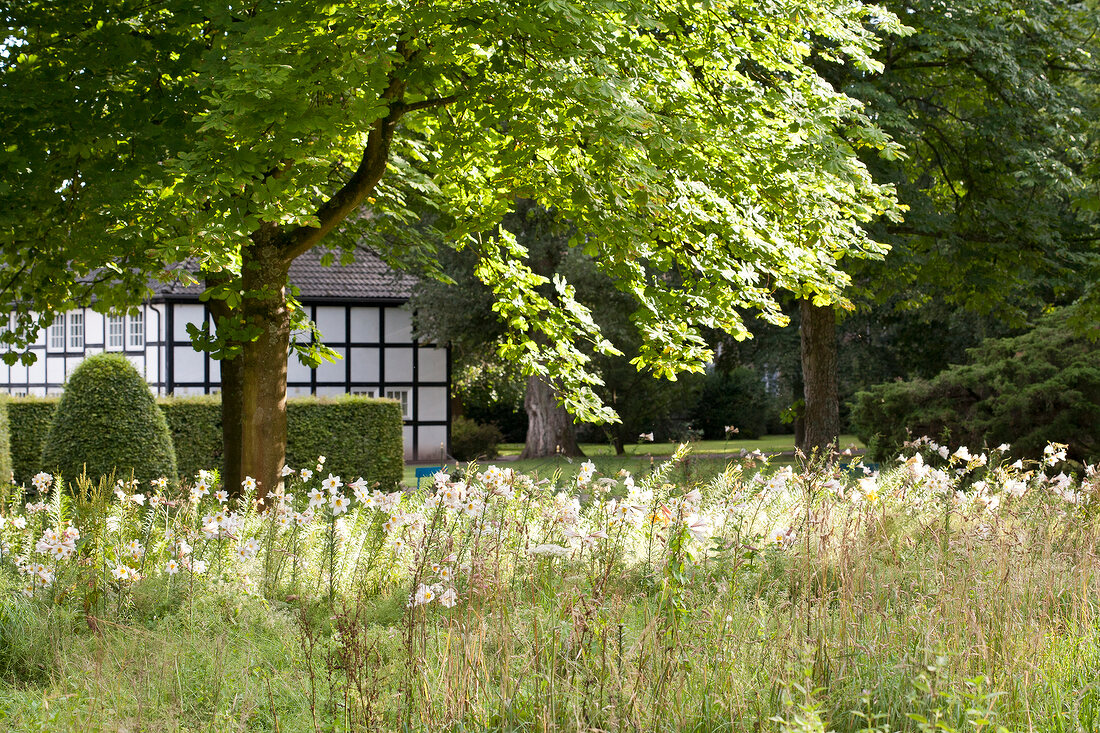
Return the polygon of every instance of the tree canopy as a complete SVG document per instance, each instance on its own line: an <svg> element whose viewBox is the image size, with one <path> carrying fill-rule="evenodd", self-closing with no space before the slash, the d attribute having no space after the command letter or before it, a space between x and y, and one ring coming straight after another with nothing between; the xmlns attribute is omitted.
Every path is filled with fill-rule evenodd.
<svg viewBox="0 0 1100 733"><path fill-rule="evenodd" d="M0 287L21 317L5 341L17 349L60 308L92 299L102 308L139 300L149 279L186 260L196 263L218 317L216 334L196 335L199 344L240 365L243 441L267 439L286 422L272 356L287 348L297 308L285 291L288 262L317 243L366 243L396 267L430 264L439 245L477 251L479 277L495 289L497 314L508 327L501 353L558 384L571 412L600 420L612 417L596 397L582 342L599 352L615 351L563 279L548 282L525 265L523 247L497 226L518 195L552 207L575 227L578 243L638 306L633 316L641 341L635 364L664 376L700 367L712 355L698 329L706 326L745 336L740 311L750 308L781 322L777 290L834 301L847 280L837 260L883 253L859 224L898 211L889 188L874 183L856 148L890 148L858 103L826 82L809 62L813 48L828 47L830 59L872 72L882 67L872 56L877 33L898 29L897 19L877 7L829 0L674 2L650 0L485 0L213 3L202 0L113 0L101 3L8 2L0 6L7 38L0 59L0 238ZM426 206L450 223L440 238L397 238ZM280 448L255 457L272 480Z"/></svg>
<svg viewBox="0 0 1100 733"><path fill-rule="evenodd" d="M903 369L930 367L928 343L948 340L941 330L945 320L985 319L993 328L1022 327L1051 306L1091 298L1093 307L1074 310L1084 322L1100 313L1100 182L1094 160L1100 139L1100 65L1100 16L1094 3L988 0L909 0L885 3L913 32L886 38L876 56L881 65L873 72L834 65L824 55L814 62L837 87L865 102L868 113L904 150L904 155L865 157L876 180L894 182L906 214L904 221L881 219L870 226L873 237L892 245L884 261L850 261L844 266L854 281L849 297L881 333L898 318L923 328L917 345L924 358L899 362ZM823 447L837 436L836 365L826 332L822 334L820 353L810 349L803 363L808 443ZM802 332L832 331L836 313L803 306ZM969 343L974 346L983 334L974 333Z"/></svg>
<svg viewBox="0 0 1100 733"><path fill-rule="evenodd" d="M991 0L949 2L917 0L891 4L914 33L887 39L877 56L883 67L872 75L845 75L844 90L864 100L881 126L905 147L906 156L891 160L867 158L878 180L894 180L907 211L904 222L882 221L873 232L893 246L886 261L865 268L854 264L852 273L865 296L906 309L936 303L1023 324L1038 308L1079 298L1100 276L1100 180L1091 169L1100 139L1100 61L1100 13L1086 4Z"/></svg>
<svg viewBox="0 0 1100 733"><path fill-rule="evenodd" d="M638 352L638 335L629 318L637 306L633 297L616 289L612 280L598 270L593 258L585 254L581 246L570 246L571 225L558 219L554 212L520 199L512 213L504 217L502 225L527 252L526 264L537 274L547 278L562 277L575 289L574 298L590 310L602 333L622 354L593 354L589 367L601 380L595 391L602 401L616 411L618 422L604 425L602 431L620 451L625 443L634 441L640 433L653 429L653 421L663 421L676 404L682 407L693 380L679 380L674 386L628 363ZM553 405L538 404L538 382L523 378L514 365L495 356L495 349L507 330L491 310L495 299L492 289L473 275L479 262L475 252L442 251L439 260L452 282L447 283L426 279L418 286L410 304L416 313L417 330L431 341L451 344L456 370L481 387L482 394L504 394L518 390L520 396L513 403L526 404L528 430L524 456L553 455L579 449L573 436L555 435L555 427L574 433L571 415L551 414ZM553 422L555 426L530 424L540 418ZM543 293L553 298L552 289L544 284ZM554 435L553 441L539 438L545 435ZM553 402L553 392L546 396Z"/></svg>

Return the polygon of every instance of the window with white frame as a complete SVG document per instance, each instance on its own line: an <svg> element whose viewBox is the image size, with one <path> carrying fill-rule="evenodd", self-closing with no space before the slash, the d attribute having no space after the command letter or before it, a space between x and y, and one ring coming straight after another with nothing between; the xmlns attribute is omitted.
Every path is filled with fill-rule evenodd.
<svg viewBox="0 0 1100 733"><path fill-rule="evenodd" d="M144 316L143 312L139 311L135 314L130 316L129 321L129 332L128 346L131 348L140 348L145 346L145 335Z"/></svg>
<svg viewBox="0 0 1100 733"><path fill-rule="evenodd" d="M125 330L125 319L123 315L107 315L107 331L106 348L109 350L120 350L124 348Z"/></svg>
<svg viewBox="0 0 1100 733"><path fill-rule="evenodd" d="M48 349L52 351L63 351L65 347L65 314L59 314L54 321L49 327L48 332L48 342L47 340Z"/></svg>
<svg viewBox="0 0 1100 733"><path fill-rule="evenodd" d="M403 419L411 419L410 400L410 394L408 389L401 389L399 390L386 390L385 397L396 401L400 403Z"/></svg>
<svg viewBox="0 0 1100 733"><path fill-rule="evenodd" d="M354 396L359 396L371 398L375 398L375 390L361 389L352 389L350 393Z"/></svg>
<svg viewBox="0 0 1100 733"><path fill-rule="evenodd" d="M84 346L84 328L83 313L78 312L69 314L68 319L68 345L70 350L83 350Z"/></svg>

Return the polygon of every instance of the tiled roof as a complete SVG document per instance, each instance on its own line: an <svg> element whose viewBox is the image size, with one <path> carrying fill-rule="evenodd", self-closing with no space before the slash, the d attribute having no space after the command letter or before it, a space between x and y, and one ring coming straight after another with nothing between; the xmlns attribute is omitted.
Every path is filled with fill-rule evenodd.
<svg viewBox="0 0 1100 733"><path fill-rule="evenodd" d="M372 301L383 300L408 300L417 279L409 274L392 271L378 256L364 250L357 250L353 264L339 265L339 253L331 266L321 265L321 259L325 251L315 247L294 260L290 268L290 282L300 289L300 300L321 299L362 300ZM154 298L184 299L197 298L204 290L203 284L185 285L177 281L169 283L153 283Z"/></svg>

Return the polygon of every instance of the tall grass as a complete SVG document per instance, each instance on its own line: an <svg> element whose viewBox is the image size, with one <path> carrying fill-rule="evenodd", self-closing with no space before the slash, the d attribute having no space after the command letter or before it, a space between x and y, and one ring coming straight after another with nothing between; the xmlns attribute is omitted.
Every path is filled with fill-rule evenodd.
<svg viewBox="0 0 1100 733"><path fill-rule="evenodd" d="M999 454L950 453L924 441L892 469L879 473L821 463L798 471L738 463L702 485L671 481L682 454L640 477L595 475L589 464L575 476L541 480L493 467L437 478L431 489L382 494L367 487L296 473L259 507L247 491L222 505L213 475L134 501L135 488L79 478L71 492L55 481L42 498L10 493L5 500L0 598L0 721L19 730L507 730L888 731L1095 730L1099 724L1100 644L1097 633L1097 471L1064 467L1055 445L1043 464L1010 464ZM50 561L34 548L50 528L60 537L70 525L80 533L71 556ZM356 495L346 514L334 496Z"/></svg>

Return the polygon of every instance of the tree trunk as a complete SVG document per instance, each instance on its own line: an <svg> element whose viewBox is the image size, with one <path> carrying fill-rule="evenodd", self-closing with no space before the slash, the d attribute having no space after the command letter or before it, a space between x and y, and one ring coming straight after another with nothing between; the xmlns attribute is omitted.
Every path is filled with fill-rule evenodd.
<svg viewBox="0 0 1100 733"><path fill-rule="evenodd" d="M800 448L808 457L815 451L820 455L831 447L835 448L839 435L839 415L837 369L836 317L832 306L814 306L810 300L801 300L800 308L801 357L805 405L804 412L804 435Z"/></svg>
<svg viewBox="0 0 1100 733"><path fill-rule="evenodd" d="M537 376L530 376L528 380L524 401L529 423L525 446L520 459L539 458L560 455L579 457L584 455L577 444L575 429L572 417L557 401L555 389Z"/></svg>
<svg viewBox="0 0 1100 733"><path fill-rule="evenodd" d="M241 400L241 473L258 481L257 496L259 500L281 480L280 471L285 462L287 439L286 391L287 367L290 339L290 315L286 299L286 286L289 262L276 245L273 237L264 237L262 231L254 236L254 242L242 250L242 280L244 295L241 306L244 324L256 337L244 343L240 354Z"/></svg>

